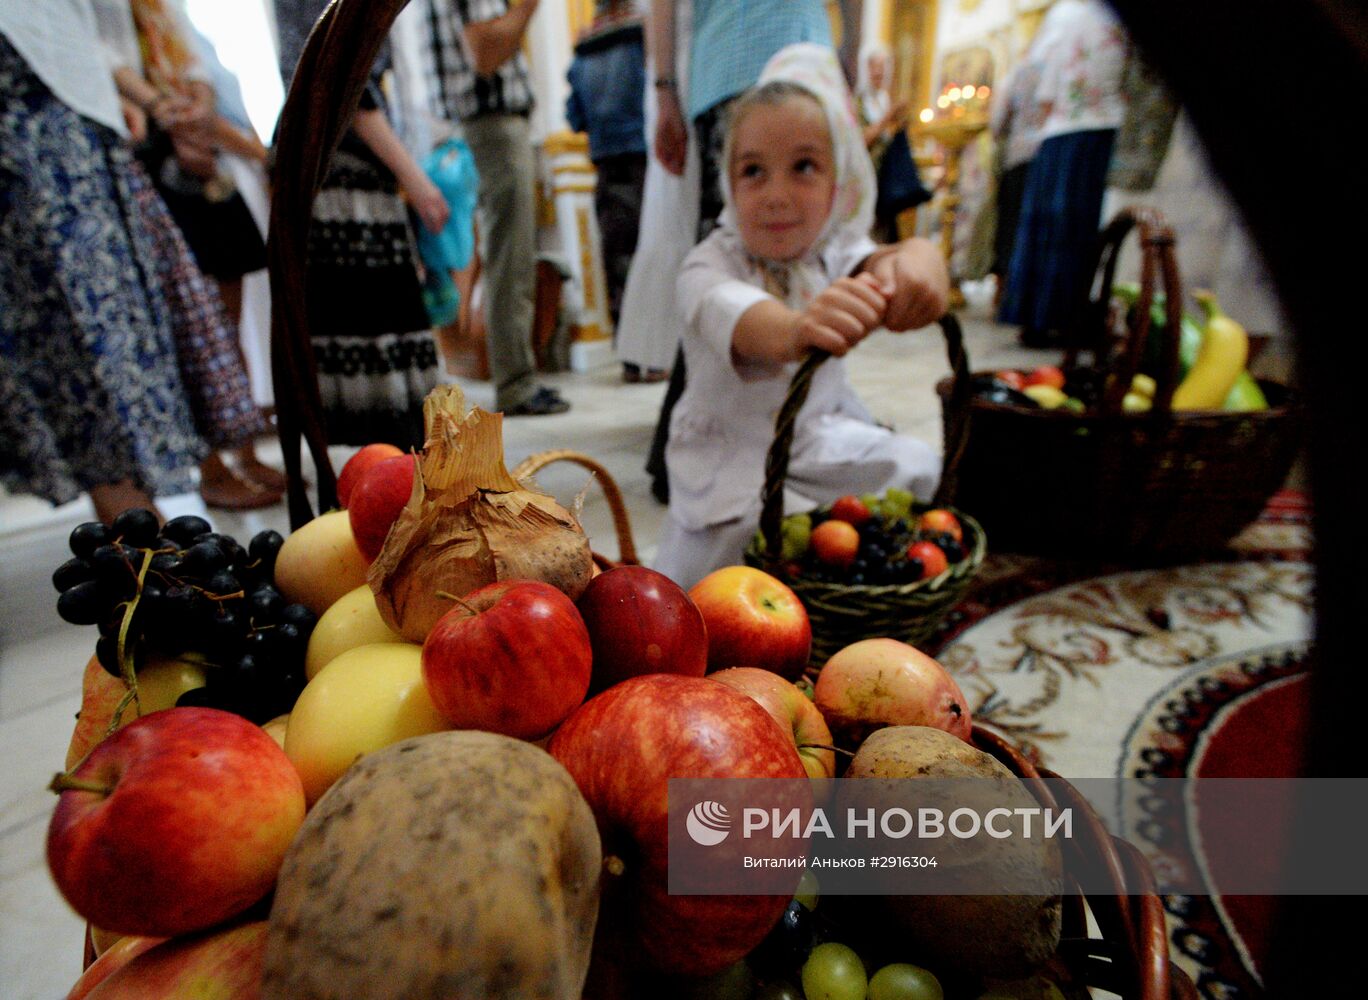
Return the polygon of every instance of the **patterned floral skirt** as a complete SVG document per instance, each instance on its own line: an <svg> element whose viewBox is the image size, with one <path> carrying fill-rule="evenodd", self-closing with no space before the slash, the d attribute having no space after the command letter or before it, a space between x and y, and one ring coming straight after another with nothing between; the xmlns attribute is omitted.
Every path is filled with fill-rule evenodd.
<svg viewBox="0 0 1368 1000"><path fill-rule="evenodd" d="M0 223L0 475L8 489L64 504L92 487L131 479L154 496L193 489L195 467L206 451L184 391L165 300L156 287L156 248L137 221L131 152L114 132L79 115L56 99L4 38L0 39Z"/></svg>
<svg viewBox="0 0 1368 1000"><path fill-rule="evenodd" d="M0 38L0 91L8 97L0 113L0 369L0 473L7 488L62 504L97 486L129 478L154 496L193 490L194 470L209 444L220 447L244 443L265 429L217 292L198 269L180 233L125 142L112 131L81 116L55 98L4 38Z"/></svg>
<svg viewBox="0 0 1368 1000"><path fill-rule="evenodd" d="M337 444L391 443L406 449L424 444L423 401L439 380L439 361L417 273L415 244L406 207L389 172L343 142L314 205L309 241L307 273L307 311L329 443Z"/></svg>

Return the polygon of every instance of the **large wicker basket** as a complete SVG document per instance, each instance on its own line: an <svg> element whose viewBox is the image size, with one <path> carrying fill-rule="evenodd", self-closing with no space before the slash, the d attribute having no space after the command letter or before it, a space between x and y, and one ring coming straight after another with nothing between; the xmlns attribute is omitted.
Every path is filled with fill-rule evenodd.
<svg viewBox="0 0 1368 1000"><path fill-rule="evenodd" d="M1106 873L1112 891L1083 894L1075 884L1066 885L1060 949L1048 969L1071 999L1087 997L1089 987L1108 990L1127 1000L1196 1000L1197 992L1189 978L1169 962L1164 913L1152 875L1142 855L1128 842L1110 835L1082 795L1056 773L1036 766L1007 740L988 728L975 724L971 740L977 748L995 757L1023 780L1043 806L1053 809L1072 808L1080 822L1067 846L1066 869ZM530 455L513 470L514 477L523 479L556 462L564 461L579 465L594 475L609 507L616 536L618 560L601 555L596 544L595 558L602 569L638 564L630 523L621 492L608 470L589 456L571 450L553 450ZM614 970L611 987L585 995L592 1000L622 1000L659 993L659 985L634 982L629 973ZM1090 935L1089 914L1101 936ZM1135 895L1137 885L1147 891Z"/></svg>
<svg viewBox="0 0 1368 1000"><path fill-rule="evenodd" d="M1260 381L1270 408L1256 412L1171 411L1171 399L1178 380L1178 344L1183 296L1174 255L1174 235L1156 212L1126 209L1105 230L1099 255L1100 291L1079 313L1093 364L1079 364L1079 347L1071 348L1063 360L1067 375L1089 377L1104 387L1098 405L1086 413L1011 406L971 397L968 404L968 445L959 467L953 501L973 511L992 537L995 550L1066 556L1119 556L1161 559L1197 555L1217 549L1259 514L1269 497L1283 485L1301 446L1302 409L1291 389L1272 381ZM1123 413L1122 399L1139 367L1150 330L1150 312L1160 275L1165 287L1167 317L1154 408L1144 413ZM1109 308L1118 248L1133 228L1139 232L1143 263L1140 299L1128 322L1117 323ZM947 415L961 405L959 374L937 386Z"/></svg>
<svg viewBox="0 0 1368 1000"><path fill-rule="evenodd" d="M900 584L852 584L787 573L781 554L781 524L783 517L783 490L797 414L807 397L814 371L829 355L815 351L796 372L776 422L775 439L767 457L760 539L753 540L745 554L746 562L782 578L803 602L811 621L813 637L811 663L815 671L843 646L867 637L890 637L915 645L925 640L964 594L985 556L987 538L977 519L960 509L952 507L964 531L964 558L933 578ZM945 459L937 494L931 501L914 504L914 512L947 505L965 442L968 391L967 364L961 331L955 316L948 314L940 321L952 370L956 372L956 403L947 409L945 424Z"/></svg>

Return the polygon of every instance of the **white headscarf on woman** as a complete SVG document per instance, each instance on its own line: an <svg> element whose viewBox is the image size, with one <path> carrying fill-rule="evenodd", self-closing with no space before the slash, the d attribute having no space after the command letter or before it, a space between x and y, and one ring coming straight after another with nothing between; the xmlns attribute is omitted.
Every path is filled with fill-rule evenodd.
<svg viewBox="0 0 1368 1000"><path fill-rule="evenodd" d="M831 282L824 264L859 241L867 241L873 218L877 184L873 166L862 138L851 95L833 49L813 43L798 43L781 49L768 61L757 82L757 87L777 80L799 85L813 96L824 110L833 146L835 189L830 212L815 242L801 258L790 262L763 261L754 257L779 286L768 289L794 308L801 308ZM725 205L719 224L741 242L732 200L729 168L733 133L729 128L721 180Z"/></svg>

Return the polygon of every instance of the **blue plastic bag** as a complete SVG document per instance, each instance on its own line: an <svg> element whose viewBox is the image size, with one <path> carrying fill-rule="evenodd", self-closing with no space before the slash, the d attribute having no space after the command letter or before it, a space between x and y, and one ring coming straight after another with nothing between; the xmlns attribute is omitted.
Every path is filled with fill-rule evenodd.
<svg viewBox="0 0 1368 1000"><path fill-rule="evenodd" d="M423 294L434 325L446 325L454 321L459 303L459 296L450 272L462 270L469 264L474 251L474 219L478 189L478 176L472 153L464 140L452 137L437 147L423 159L421 166L444 196L451 210L448 223L440 233L433 234L421 225L416 227L419 254L429 273Z"/></svg>

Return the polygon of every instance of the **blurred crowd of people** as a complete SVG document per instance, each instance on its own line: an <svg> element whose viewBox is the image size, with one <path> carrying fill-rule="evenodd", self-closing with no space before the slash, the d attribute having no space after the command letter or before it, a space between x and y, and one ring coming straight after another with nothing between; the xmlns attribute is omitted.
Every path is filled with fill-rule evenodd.
<svg viewBox="0 0 1368 1000"><path fill-rule="evenodd" d="M0 0L0 172L5 207L0 261L0 474L7 489L62 503L88 493L103 520L162 495L198 489L209 507L244 509L278 502L284 477L256 455L255 443L269 428L269 287L264 270L272 137L255 133L237 81L186 15L184 0ZM538 0L427 0L409 7L404 45L384 46L315 202L308 240L306 310L329 443L423 445L422 401L442 377L444 343L433 331L451 321L455 270L477 258L494 406L511 416L563 413L570 403L538 379L532 337L537 255L536 163L530 118L537 97L522 50ZM564 118L585 134L596 173L595 205L616 347L625 382L669 380L648 462L657 498L669 500L668 450L674 405L686 391L685 316L675 279L691 250L723 222L729 197L725 140L730 110L778 53L798 43L835 51L877 191L868 236L896 245L900 212L927 199L907 142L907 102L890 96L891 54L878 44L861 49L860 4L841 4L839 34L822 0L598 0L592 22L575 41ZM1059 329L1097 213L1121 105L1110 81L1120 73L1125 39L1094 0L1059 0L994 107L994 131L1003 149L996 270L1003 278L1002 317L1033 343ZM281 77L286 87L327 0L273 0ZM431 101L417 122L395 97L406 76Z"/></svg>

